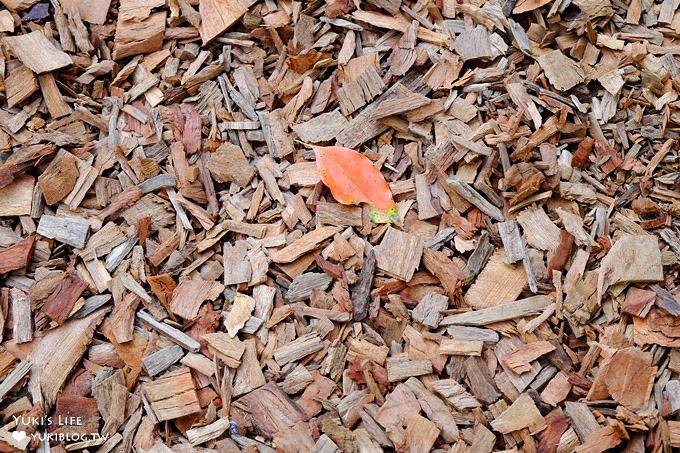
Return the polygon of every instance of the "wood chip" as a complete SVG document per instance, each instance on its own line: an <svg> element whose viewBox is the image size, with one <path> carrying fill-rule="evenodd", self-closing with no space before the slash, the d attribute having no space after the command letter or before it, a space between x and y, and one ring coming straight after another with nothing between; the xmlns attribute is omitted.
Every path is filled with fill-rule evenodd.
<svg viewBox="0 0 680 453"><path fill-rule="evenodd" d="M538 59L538 63L544 71L548 79L554 87L561 91L565 91L570 89L584 80L584 74L580 67L572 60L564 55L560 50L553 50L542 55Z"/></svg>
<svg viewBox="0 0 680 453"><path fill-rule="evenodd" d="M201 410L195 387L188 368L183 367L178 370L173 372L167 373L154 380L143 385L144 394L150 405L153 410L154 414L159 421L170 420L195 413Z"/></svg>
<svg viewBox="0 0 680 453"><path fill-rule="evenodd" d="M70 56L57 48L48 40L44 34L38 31L33 32L16 36L6 36L1 40L10 50L25 65L37 74L41 74L65 67L72 64L72 60Z"/></svg>
<svg viewBox="0 0 680 453"><path fill-rule="evenodd" d="M421 238L416 236L405 233L390 227L385 234L380 244L375 250L377 268L389 275L404 281L409 281L413 275L420 262L423 249L423 242Z"/></svg>

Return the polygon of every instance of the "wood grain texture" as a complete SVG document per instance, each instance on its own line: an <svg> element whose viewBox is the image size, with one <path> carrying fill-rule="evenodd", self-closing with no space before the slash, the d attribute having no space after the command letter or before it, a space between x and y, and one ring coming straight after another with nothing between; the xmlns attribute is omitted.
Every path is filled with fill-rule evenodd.
<svg viewBox="0 0 680 453"><path fill-rule="evenodd" d="M72 64L72 60L70 56L64 52L58 49L46 38L44 34L38 31L35 31L30 33L16 36L7 36L2 38L2 42L9 48L11 52L36 74L41 74L59 69Z"/></svg>

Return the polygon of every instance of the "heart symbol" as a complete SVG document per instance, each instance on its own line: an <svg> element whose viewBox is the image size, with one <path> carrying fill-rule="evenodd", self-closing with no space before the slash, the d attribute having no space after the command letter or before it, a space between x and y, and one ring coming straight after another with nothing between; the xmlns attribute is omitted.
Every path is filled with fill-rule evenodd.
<svg viewBox="0 0 680 453"><path fill-rule="evenodd" d="M14 431L13 433L12 431L12 436L16 441L20 442L26 438L26 436L27 436L25 431Z"/></svg>

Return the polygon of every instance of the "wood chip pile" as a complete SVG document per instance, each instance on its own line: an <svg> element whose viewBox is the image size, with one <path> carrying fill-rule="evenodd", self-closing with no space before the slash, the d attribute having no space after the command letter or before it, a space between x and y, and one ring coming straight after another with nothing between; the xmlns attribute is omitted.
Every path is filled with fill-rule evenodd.
<svg viewBox="0 0 680 453"><path fill-rule="evenodd" d="M155 452L452 452L667 452L680 447L680 171L679 166L680 0L569 0L0 0L0 345L0 451ZM311 144L351 147L367 156L386 178L399 208L396 222L372 224L368 205L340 205L320 181Z"/></svg>

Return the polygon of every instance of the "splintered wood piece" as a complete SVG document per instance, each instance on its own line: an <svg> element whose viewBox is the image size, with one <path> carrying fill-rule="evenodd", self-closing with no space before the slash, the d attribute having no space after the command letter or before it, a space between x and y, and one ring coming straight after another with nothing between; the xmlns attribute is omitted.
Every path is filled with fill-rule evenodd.
<svg viewBox="0 0 680 453"><path fill-rule="evenodd" d="M245 347L244 352L241 358L241 364L236 371L234 379L233 393L233 397L238 397L248 393L266 384L266 380L263 374L258 360L255 339L249 339L244 342Z"/></svg>
<svg viewBox="0 0 680 453"><path fill-rule="evenodd" d="M13 287L10 291L11 296L13 327L13 340L15 344L27 343L33 340L33 332L32 315L30 301L27 295L20 290Z"/></svg>
<svg viewBox="0 0 680 453"><path fill-rule="evenodd" d="M402 415L402 419L406 427L403 439L403 446L407 448L404 451L411 453L426 453L430 451L439 435L440 431L433 422L413 412L407 412Z"/></svg>
<svg viewBox="0 0 680 453"><path fill-rule="evenodd" d="M216 38L227 30L247 12L249 7L254 3L254 0L200 0L199 5L199 13L201 17L200 34L204 45Z"/></svg>
<svg viewBox="0 0 680 453"><path fill-rule="evenodd" d="M541 435L539 446L540 451L549 452L557 452L563 435L570 427L569 418L561 415L547 415L546 420L548 427Z"/></svg>
<svg viewBox="0 0 680 453"><path fill-rule="evenodd" d="M312 451L314 443L309 425L303 422L297 422L294 426L279 431L274 437L271 443L283 451L293 451L295 450Z"/></svg>
<svg viewBox="0 0 680 453"><path fill-rule="evenodd" d="M527 285L527 278L524 269L519 265L507 264L504 249L498 249L491 257L489 261L477 278L465 294L465 301L471 306L477 308L483 308L505 303L516 299L521 293Z"/></svg>
<svg viewBox="0 0 680 453"><path fill-rule="evenodd" d="M220 418L212 423L207 425L194 428L187 430L186 434L190 444L194 446L200 445L221 436L230 426L229 419L225 417L226 418Z"/></svg>
<svg viewBox="0 0 680 453"><path fill-rule="evenodd" d="M74 39L76 47L84 53L89 54L93 52L94 48L89 40L88 31L83 22L77 7L73 6L68 6L64 9L68 18L69 29Z"/></svg>
<svg viewBox="0 0 680 453"><path fill-rule="evenodd" d="M93 337L95 329L101 322L109 308L102 308L83 318L70 320L57 328L50 330L42 339L39 345L31 351L28 359L32 365L28 387L33 395L41 395L47 405L52 405L56 400L57 396L73 369L80 361Z"/></svg>
<svg viewBox="0 0 680 453"><path fill-rule="evenodd" d="M382 79L373 66L367 66L359 76L349 82L345 83L337 91L338 102L343 115L347 116L366 105L383 92L385 85ZM351 123L341 130L343 131L350 127ZM350 147L347 143L343 145ZM377 103L375 110L377 113Z"/></svg>
<svg viewBox="0 0 680 453"><path fill-rule="evenodd" d="M245 241L236 241L233 245L226 243L224 245L224 256L223 260L224 268L224 285L235 285L241 283L246 283L250 281L252 274L252 269L250 263L247 259L248 249L248 243Z"/></svg>
<svg viewBox="0 0 680 453"><path fill-rule="evenodd" d="M38 82L33 72L26 65L21 65L20 67L12 71L5 80L7 101L8 107L13 107L22 103L38 90Z"/></svg>
<svg viewBox="0 0 680 453"><path fill-rule="evenodd" d="M590 434L600 429L600 426L589 408L585 403L568 401L565 404L565 414L570 418L572 426L581 440L585 440Z"/></svg>
<svg viewBox="0 0 680 453"><path fill-rule="evenodd" d="M664 394L666 398L669 402L671 407L671 413L677 413L680 409L680 380L672 380L667 383L665 387Z"/></svg>
<svg viewBox="0 0 680 453"><path fill-rule="evenodd" d="M568 379L568 376L562 372L559 372L546 386L540 396L542 401L551 405L556 406L567 398L572 388L572 386Z"/></svg>
<svg viewBox="0 0 680 453"><path fill-rule="evenodd" d="M340 453L341 451L335 442L332 441L326 434L322 434L314 445L313 449L312 451L320 453Z"/></svg>
<svg viewBox="0 0 680 453"><path fill-rule="evenodd" d="M653 385L657 367L651 366L651 354L634 347L617 350L605 365L601 367L588 395L588 399L593 399L594 390L598 388L597 383L605 385L608 392L616 401L632 410L639 410L645 407L650 396Z"/></svg>
<svg viewBox="0 0 680 453"><path fill-rule="evenodd" d="M59 69L72 64L72 60L70 56L64 52L56 48L41 31L34 31L30 33L14 36L6 36L1 40L13 54L26 66L36 73L41 74Z"/></svg>
<svg viewBox="0 0 680 453"><path fill-rule="evenodd" d="M422 263L428 271L437 277L446 290L448 296L450 300L454 300L459 291L459 289L465 279L465 275L453 261L442 252L427 248L423 248Z"/></svg>
<svg viewBox="0 0 680 453"><path fill-rule="evenodd" d="M463 411L481 406L480 402L467 391L464 386L451 379L441 379L431 383L432 389L442 397L445 399L459 411Z"/></svg>
<svg viewBox="0 0 680 453"><path fill-rule="evenodd" d="M531 343L522 346L510 353L503 356L501 359L505 365L506 365L516 373L521 374L532 371L532 367L530 363L543 355L555 350L555 346L549 342L544 340Z"/></svg>
<svg viewBox="0 0 680 453"><path fill-rule="evenodd" d="M559 131L558 121L558 117L553 116L544 122L542 126L532 134L526 144L516 149L510 156L511 159L520 159L533 149L542 144ZM521 203L515 206L514 209L519 209L532 201L532 197L529 197ZM594 191L591 186L584 184L580 185L591 191Z"/></svg>
<svg viewBox="0 0 680 453"><path fill-rule="evenodd" d="M88 222L74 218L55 216L45 214L40 217L40 221L37 229L37 233L48 238L54 239L77 248L83 248L86 243L90 225Z"/></svg>
<svg viewBox="0 0 680 453"><path fill-rule="evenodd" d="M421 220L426 220L437 216L441 214L441 208L432 195L430 185L427 179L427 174L419 174L415 176L415 182L418 207L418 218Z"/></svg>
<svg viewBox="0 0 680 453"><path fill-rule="evenodd" d="M14 18L11 13L7 10L2 10L4 11L0 11L0 32L8 32L12 33L14 30ZM7 6L8 1L2 2Z"/></svg>
<svg viewBox="0 0 680 453"><path fill-rule="evenodd" d="M155 376L161 373L178 361L184 356L184 352L180 346L177 345L173 346L167 347L143 358L142 360L144 368L149 376Z"/></svg>
<svg viewBox="0 0 680 453"><path fill-rule="evenodd" d="M93 24L101 25L105 23L111 0L67 0L61 2L62 7L77 6L81 17L83 21Z"/></svg>
<svg viewBox="0 0 680 453"><path fill-rule="evenodd" d="M522 373L518 373L514 371L501 359L500 364L504 371L503 379L511 384L519 392L525 391L538 375L541 371L541 367L539 363L535 361L526 363ZM496 344L494 352L500 358L505 356L525 346L521 339L516 336L505 336Z"/></svg>
<svg viewBox="0 0 680 453"><path fill-rule="evenodd" d="M640 345L655 344L675 348L680 347L680 338L677 334L680 324L680 319L676 316L670 315L664 310L653 307L645 318L636 317L633 319L635 343Z"/></svg>
<svg viewBox="0 0 680 453"><path fill-rule="evenodd" d="M344 226L353 226L360 227L363 225L362 210L361 206L351 206L334 203L320 202L317 204L316 217L318 222L323 225Z"/></svg>
<svg viewBox="0 0 680 453"><path fill-rule="evenodd" d="M429 104L432 100L418 93L408 92L408 91L401 93L397 90L399 96L384 100L379 104L377 110L373 115L373 119L378 119L385 118L392 115L397 115L414 110Z"/></svg>
<svg viewBox="0 0 680 453"><path fill-rule="evenodd" d="M676 448L680 448L680 421L667 421L668 424L670 440L669 441L671 446Z"/></svg>
<svg viewBox="0 0 680 453"><path fill-rule="evenodd" d="M403 232L389 226L379 246L375 247L376 262L377 268L389 275L403 281L409 281L412 277L416 269L419 265L423 251L423 241L421 237Z"/></svg>
<svg viewBox="0 0 680 453"><path fill-rule="evenodd" d="M577 63L567 57L559 50L557 49L547 52L540 56L537 60L551 84L557 89L561 91L567 91L583 81L585 77L584 73Z"/></svg>
<svg viewBox="0 0 680 453"><path fill-rule="evenodd" d="M23 216L30 215L32 211L33 195L35 184L35 177L27 175L21 175L16 177L12 183L0 189L0 217L15 216Z"/></svg>
<svg viewBox="0 0 680 453"><path fill-rule="evenodd" d="M107 268L101 260L96 259L92 260L84 261L84 266L91 279L94 286L98 292L103 292L108 290L112 279ZM83 277L87 279L87 276Z"/></svg>
<svg viewBox="0 0 680 453"><path fill-rule="evenodd" d="M604 293L610 286L624 282L654 282L663 280L663 270L661 260L661 255L656 237L644 234L646 235L624 235L615 243L601 262L597 285L598 302L602 300ZM627 263L627 266L620 266L620 263Z"/></svg>
<svg viewBox="0 0 680 453"><path fill-rule="evenodd" d="M176 343L189 351L196 352L200 349L200 344L195 340L184 333L167 324L160 322L153 318L150 314L140 310L137 315L142 323L166 336Z"/></svg>
<svg viewBox="0 0 680 453"><path fill-rule="evenodd" d="M445 179L445 183L456 193L461 197L495 220L502 222L505 220L503 213L495 206L488 201L473 188L456 176Z"/></svg>
<svg viewBox="0 0 680 453"><path fill-rule="evenodd" d="M400 415L409 412L417 413L420 409L420 405L413 391L405 383L399 383L387 397L384 404L380 408L374 418L381 426L387 430L401 423Z"/></svg>
<svg viewBox="0 0 680 453"><path fill-rule="evenodd" d="M255 171L246 158L241 148L230 143L225 143L209 155L207 166L211 174L216 181L225 183L232 182L241 187L246 187L255 175Z"/></svg>
<svg viewBox="0 0 680 453"><path fill-rule="evenodd" d="M71 192L64 198L63 202L68 205L71 210L75 210L80 205L90 189L99 175L99 170L80 159L76 161L79 171L79 176Z"/></svg>
<svg viewBox="0 0 680 453"><path fill-rule="evenodd" d="M221 332L216 332L203 335L202 338L208 345L211 352L217 354L220 359L221 359L232 368L238 368L240 364L240 360L245 350L245 344L238 339L230 337L227 333Z"/></svg>
<svg viewBox="0 0 680 453"><path fill-rule="evenodd" d="M305 273L294 278L290 285L286 294L286 300L289 302L297 302L305 300L309 298L313 290L317 289L322 291L326 290L333 280L330 276L324 273L313 273Z"/></svg>
<svg viewBox="0 0 680 453"><path fill-rule="evenodd" d="M465 150L469 150L480 155L487 156L491 155L492 149L480 143L475 142L455 135L449 135L449 139L455 144L457 148Z"/></svg>
<svg viewBox="0 0 680 453"><path fill-rule="evenodd" d="M389 382L397 382L413 376L419 376L431 373L432 371L432 364L429 359L417 360L412 360L405 354L394 357L389 357L386 362L387 374Z"/></svg>
<svg viewBox="0 0 680 453"><path fill-rule="evenodd" d="M153 194L149 194L142 198L143 192L135 185L116 195L111 199L111 203L99 213L98 217L103 220L110 216L127 207L121 214L129 224L137 224L138 220L143 217L151 217L153 221L152 225L157 228L170 223L170 219L160 217L164 214L169 216L169 204L163 200L158 198ZM174 215L171 220L174 221Z"/></svg>
<svg viewBox="0 0 680 453"><path fill-rule="evenodd" d="M32 365L29 361L25 360L20 362L19 362L9 374L3 378L3 380L0 384L0 398L4 398L6 394L10 392L14 386L15 386L31 371Z"/></svg>
<svg viewBox="0 0 680 453"><path fill-rule="evenodd" d="M552 258L549 260L547 270L549 275L556 271L561 271L566 265L571 255L574 238L571 234L565 231L560 231L560 241L553 254Z"/></svg>
<svg viewBox="0 0 680 453"><path fill-rule="evenodd" d="M652 307L657 296L655 292L634 287L628 289L622 309L623 312L638 317L646 317Z"/></svg>
<svg viewBox="0 0 680 453"><path fill-rule="evenodd" d="M192 104L182 104L181 111L184 116L184 121L182 133L182 143L184 147L184 150L187 155L195 154L201 148L201 119ZM185 83L184 77L181 83Z"/></svg>
<svg viewBox="0 0 680 453"><path fill-rule="evenodd" d="M449 355L472 356L480 356L483 348L483 341L475 340L467 340L445 339L440 342L439 352L440 354Z"/></svg>
<svg viewBox="0 0 680 453"><path fill-rule="evenodd" d="M33 253L36 240L36 234L31 234L31 235L23 239L10 247L0 248L0 275L14 270L25 268L28 264Z"/></svg>
<svg viewBox="0 0 680 453"><path fill-rule="evenodd" d="M299 392L308 386L314 379L310 372L302 365L298 365L283 381L279 383L280 388L288 394L294 394Z"/></svg>
<svg viewBox="0 0 680 453"><path fill-rule="evenodd" d="M491 426L498 431L505 434L519 430L527 427L532 434L539 432L547 427L546 421L537 408L533 400L528 393L522 393L513 403L513 404L491 422Z"/></svg>
<svg viewBox="0 0 680 453"><path fill-rule="evenodd" d="M534 10L550 2L545 0L518 0L511 12L514 14L520 14L525 12Z"/></svg>
<svg viewBox="0 0 680 453"><path fill-rule="evenodd" d="M208 377L214 375L215 371L214 362L203 355L195 353L189 352L180 360L180 363L199 372Z"/></svg>
<svg viewBox="0 0 680 453"><path fill-rule="evenodd" d="M88 286L73 274L67 273L55 289L44 302L42 312L52 319L58 324L62 324L70 315L77 301Z"/></svg>
<svg viewBox="0 0 680 453"><path fill-rule="evenodd" d="M423 411L441 432L442 438L447 442L454 442L459 439L460 433L456 425L456 421L450 410L444 402L426 388L421 381L415 378L410 378L404 383L413 393L416 397Z"/></svg>
<svg viewBox="0 0 680 453"><path fill-rule="evenodd" d="M470 30L465 30L458 35L455 40L454 46L457 52L464 61L478 59L482 59L486 60L494 58L499 55L500 51L492 45L491 36L487 29L481 26L478 26Z"/></svg>
<svg viewBox="0 0 680 453"><path fill-rule="evenodd" d="M591 433L585 438L583 444L575 448L574 453L598 453L607 451L614 448L621 443L622 440L620 431L614 426L607 426Z"/></svg>
<svg viewBox="0 0 680 453"><path fill-rule="evenodd" d="M556 249L560 241L560 230L550 219L541 207L535 207L526 209L519 213L517 219L518 223L522 226L527 243L534 248L547 251Z"/></svg>
<svg viewBox="0 0 680 453"><path fill-rule="evenodd" d="M255 306L255 300L250 296L240 293L236 293L232 307L224 322L226 328L229 336L233 338L246 323L249 320Z"/></svg>
<svg viewBox="0 0 680 453"><path fill-rule="evenodd" d="M122 229L113 222L108 222L94 234L88 240L85 248L76 252L85 259L94 259L109 254L113 249L122 244L128 239Z"/></svg>
<svg viewBox="0 0 680 453"><path fill-rule="evenodd" d="M63 97L57 85L55 77L51 72L46 74L42 74L38 78L41 92L45 101L45 103L51 116L55 119L71 114L73 111L63 98Z"/></svg>
<svg viewBox="0 0 680 453"><path fill-rule="evenodd" d="M498 400L501 396L485 363L481 357L468 357L464 363L464 367L470 389L475 398L483 403L490 404Z"/></svg>
<svg viewBox="0 0 680 453"><path fill-rule="evenodd" d="M456 314L447 316L440 322L440 326L456 325L482 326L498 322L528 316L540 314L546 307L552 303L549 297L543 295L539 295L517 301L498 305L493 307L485 308L464 313Z"/></svg>
<svg viewBox="0 0 680 453"><path fill-rule="evenodd" d="M474 327L456 326L450 326L446 331L451 338L458 340L467 340L472 341L476 340L485 342L486 343L497 343L499 339L499 334L492 330Z"/></svg>
<svg viewBox="0 0 680 453"><path fill-rule="evenodd" d="M351 298L353 306L354 318L359 321L363 320L368 314L370 295L376 264L376 257L373 247L364 247L364 261L357 281L352 289Z"/></svg>
<svg viewBox="0 0 680 453"><path fill-rule="evenodd" d="M580 246L591 246L596 245L595 241L590 236L584 229L583 220L580 216L562 209L558 208L556 210L565 229L573 236L576 243Z"/></svg>
<svg viewBox="0 0 680 453"><path fill-rule="evenodd" d="M188 279L183 281L173 290L170 306L171 311L175 314L185 319L190 320L194 319L198 315L201 305L208 300L213 301L221 294L224 289L224 285L218 282L211 281L207 281L200 279Z"/></svg>
<svg viewBox="0 0 680 453"><path fill-rule="evenodd" d="M437 328L443 316L441 312L447 308L449 302L447 297L435 293L431 293L424 296L423 298L412 312L412 319L431 328Z"/></svg>
<svg viewBox="0 0 680 453"><path fill-rule="evenodd" d="M257 113L268 149L271 156L277 158L281 158L291 154L294 150L292 139L286 131L288 122L283 118L281 108L270 112L266 112L262 111ZM228 0L231 1L238 1L236 0Z"/></svg>
<svg viewBox="0 0 680 453"><path fill-rule="evenodd" d="M293 130L297 133L300 139L304 142L313 144L333 140L337 135L341 131L347 126L348 122L346 118L337 110L319 115L305 122L291 126Z"/></svg>
<svg viewBox="0 0 680 453"><path fill-rule="evenodd" d="M660 233L661 238L666 242L680 260L680 239L676 233L666 227L665 229L661 230Z"/></svg>
<svg viewBox="0 0 680 453"><path fill-rule="evenodd" d="M285 174L287 176L291 186L310 187L314 186L320 182L320 176L317 167L316 162L297 162L287 167Z"/></svg>
<svg viewBox="0 0 680 453"><path fill-rule="evenodd" d="M134 340L134 325L135 313L142 300L134 293L129 293L124 296L122 301L116 304L111 315L107 321L107 325L118 343L125 343Z"/></svg>
<svg viewBox="0 0 680 453"><path fill-rule="evenodd" d="M301 256L314 250L320 246L322 242L331 237L338 232L338 227L326 226L316 229L306 234L286 247L275 252L271 257L274 263L291 263Z"/></svg>
<svg viewBox="0 0 680 453"><path fill-rule="evenodd" d="M477 423L475 427L471 441L470 450L475 452L484 453L491 453L496 442L496 436L487 428L481 423Z"/></svg>
<svg viewBox="0 0 680 453"><path fill-rule="evenodd" d="M180 369L163 375L151 382L147 382L142 385L142 390L156 417L160 421L176 419L181 417L199 412L201 409L193 380L192 379L190 369L182 366Z"/></svg>
<svg viewBox="0 0 680 453"><path fill-rule="evenodd" d="M403 77L415 62L416 58L415 48L419 24L417 20L413 20L410 25L403 34L389 58L388 63L390 67L390 72L395 75Z"/></svg>
<svg viewBox="0 0 680 453"><path fill-rule="evenodd" d="M247 427L266 438L271 438L278 432L294 425L299 422L307 421L309 417L274 383L270 382L233 402L231 408L233 417L239 426Z"/></svg>
<svg viewBox="0 0 680 453"><path fill-rule="evenodd" d="M52 205L64 199L73 189L79 176L79 170L77 164L77 158L68 152L60 151L47 168L39 177L38 180L45 200L48 205Z"/></svg>
<svg viewBox="0 0 680 453"><path fill-rule="evenodd" d="M507 262L511 264L515 263L524 259L526 253L524 247L518 224L516 220L510 220L505 222L500 222L498 225L498 230L502 241Z"/></svg>
<svg viewBox="0 0 680 453"><path fill-rule="evenodd" d="M323 349L323 342L318 333L313 332L304 335L289 343L281 346L276 349L273 354L277 363L282 366L288 363L301 359L322 349Z"/></svg>
<svg viewBox="0 0 680 453"><path fill-rule="evenodd" d="M121 0L114 41L113 58L120 59L139 54L154 52L162 48L166 19L166 11L151 12L153 8L165 6L165 2L161 0L142 1L138 0Z"/></svg>

